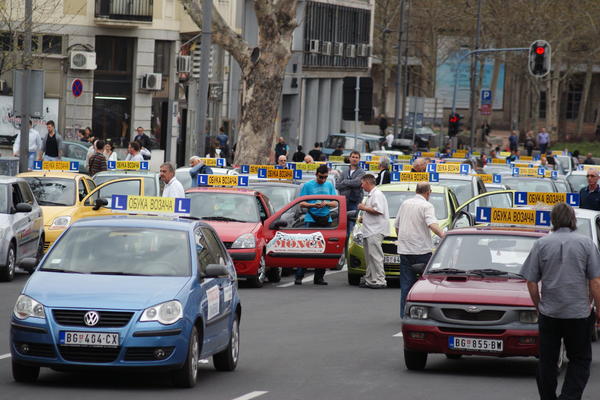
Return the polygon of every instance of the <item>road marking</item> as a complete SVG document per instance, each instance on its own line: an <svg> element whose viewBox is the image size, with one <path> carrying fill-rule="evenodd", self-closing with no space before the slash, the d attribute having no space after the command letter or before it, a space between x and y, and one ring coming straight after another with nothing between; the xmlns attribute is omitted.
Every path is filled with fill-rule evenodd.
<svg viewBox="0 0 600 400"><path fill-rule="evenodd" d="M338 273L342 272L346 272L346 266L345 266L340 270L330 270L326 271L325 276L327 276ZM286 283L285 284L277 285L277 287L282 288L294 286L294 281ZM307 283L313 280L313 276L312 274L302 279L302 283Z"/></svg>
<svg viewBox="0 0 600 400"><path fill-rule="evenodd" d="M0 360L3 359L10 358L11 356L11 354L9 353L1 355L0 356Z"/></svg>
<svg viewBox="0 0 600 400"><path fill-rule="evenodd" d="M251 392L235 398L232 400L250 400L268 393L268 391L254 391L252 392Z"/></svg>
<svg viewBox="0 0 600 400"><path fill-rule="evenodd" d="M394 335L392 336L395 337L403 337L403 334L404 333L400 332Z"/></svg>

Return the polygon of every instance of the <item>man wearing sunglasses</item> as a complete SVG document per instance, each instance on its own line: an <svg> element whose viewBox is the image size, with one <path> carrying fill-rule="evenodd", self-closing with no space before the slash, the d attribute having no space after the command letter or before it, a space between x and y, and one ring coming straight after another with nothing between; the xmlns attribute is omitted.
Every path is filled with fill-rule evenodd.
<svg viewBox="0 0 600 400"><path fill-rule="evenodd" d="M588 185L580 190L580 208L585 209L589 209L593 210L600 211L600 188L598 184L599 172L596 168L588 169L586 177L587 179Z"/></svg>

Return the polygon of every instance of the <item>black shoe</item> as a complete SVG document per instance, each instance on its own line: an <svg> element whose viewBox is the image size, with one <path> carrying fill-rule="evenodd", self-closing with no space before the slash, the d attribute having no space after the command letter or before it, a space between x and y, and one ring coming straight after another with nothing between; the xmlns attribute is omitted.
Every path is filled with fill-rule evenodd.
<svg viewBox="0 0 600 400"><path fill-rule="evenodd" d="M321 279L322 280L316 280L313 282L315 286L316 285L328 285L328 282L325 281Z"/></svg>
<svg viewBox="0 0 600 400"><path fill-rule="evenodd" d="M297 285L302 285L302 279L295 279L294 284Z"/></svg>

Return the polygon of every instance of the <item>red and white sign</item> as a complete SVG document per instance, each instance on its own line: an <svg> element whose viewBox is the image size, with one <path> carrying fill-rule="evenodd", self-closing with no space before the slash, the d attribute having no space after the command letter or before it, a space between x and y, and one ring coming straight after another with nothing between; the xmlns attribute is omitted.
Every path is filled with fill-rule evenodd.
<svg viewBox="0 0 600 400"><path fill-rule="evenodd" d="M320 232L315 232L304 234L289 234L278 231L273 239L267 243L266 248L267 254L274 253L324 253L326 244L323 234Z"/></svg>
<svg viewBox="0 0 600 400"><path fill-rule="evenodd" d="M480 111L481 115L490 115L492 110L492 105L490 104L482 104L480 107Z"/></svg>

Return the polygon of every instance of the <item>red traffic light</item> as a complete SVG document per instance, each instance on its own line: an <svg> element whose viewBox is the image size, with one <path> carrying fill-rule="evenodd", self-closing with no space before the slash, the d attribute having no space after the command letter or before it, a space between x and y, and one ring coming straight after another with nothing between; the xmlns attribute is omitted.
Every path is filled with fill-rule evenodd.
<svg viewBox="0 0 600 400"><path fill-rule="evenodd" d="M536 47L535 50L536 54L541 55L543 55L545 52L545 48L543 47Z"/></svg>
<svg viewBox="0 0 600 400"><path fill-rule="evenodd" d="M458 116L454 115L450 116L449 120L451 123L455 123L459 121Z"/></svg>

